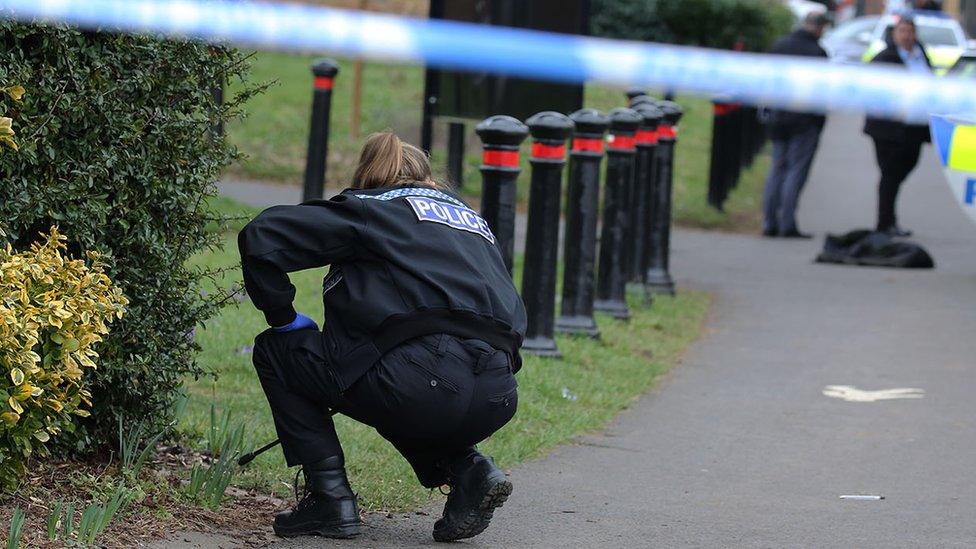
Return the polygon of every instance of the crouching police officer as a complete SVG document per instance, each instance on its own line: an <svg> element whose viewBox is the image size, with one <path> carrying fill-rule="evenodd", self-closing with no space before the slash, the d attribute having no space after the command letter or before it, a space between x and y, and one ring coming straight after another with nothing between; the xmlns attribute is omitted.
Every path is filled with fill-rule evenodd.
<svg viewBox="0 0 976 549"><path fill-rule="evenodd" d="M370 136L363 148L353 187L328 200L270 208L251 221L238 236L246 289L254 305L263 312L270 327L255 339L253 361L268 400L288 466L302 465L307 493L294 509L277 515L273 528L279 536L316 535L339 538L356 536L361 530L356 498L346 478L343 454L330 413L338 412L373 427L409 461L422 485L431 488L449 484L451 489L441 518L434 524L433 539L447 541L479 535L512 491L512 485L489 457L481 455L474 447L512 419L517 405L515 372L520 368L519 350L525 330L525 311L486 222L457 196L433 182L427 155L388 132ZM320 331L313 320L293 310L294 288L286 273L330 264L324 283L325 329Z"/></svg>

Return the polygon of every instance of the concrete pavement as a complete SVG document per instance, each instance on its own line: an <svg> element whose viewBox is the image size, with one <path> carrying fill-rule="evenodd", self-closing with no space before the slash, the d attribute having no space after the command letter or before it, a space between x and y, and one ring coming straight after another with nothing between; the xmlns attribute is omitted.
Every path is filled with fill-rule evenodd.
<svg viewBox="0 0 976 549"><path fill-rule="evenodd" d="M717 297L707 332L663 383L603 431L510 472L516 490L485 534L464 543L472 547L616 546L625 547L969 547L976 545L976 472L971 464L976 445L976 231L953 202L930 148L900 197L901 225L912 229L936 259L936 270L915 272L812 264L824 231L840 232L873 224L877 173L870 142L861 135L859 118L832 117L798 214L801 229L819 233L816 241L763 240L755 236L676 231L672 269L680 286L710 290ZM429 509L430 515L371 515L360 540L339 543L313 539L282 542L274 547L397 547L431 545L430 530L439 509ZM827 385L850 385L862 389L921 388L924 399L850 403L821 394ZM883 501L843 501L841 494L882 494Z"/></svg>

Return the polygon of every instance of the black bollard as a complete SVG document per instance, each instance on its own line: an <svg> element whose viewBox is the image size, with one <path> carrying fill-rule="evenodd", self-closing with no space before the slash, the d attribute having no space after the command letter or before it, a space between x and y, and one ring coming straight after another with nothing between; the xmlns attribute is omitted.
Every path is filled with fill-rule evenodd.
<svg viewBox="0 0 976 549"><path fill-rule="evenodd" d="M650 238L650 261L644 278L650 293L675 295L674 284L669 271L672 196L674 153L677 140L677 125L683 114L682 109L676 103L668 101L660 101L659 106L664 115L663 123L659 131L657 167L657 195Z"/></svg>
<svg viewBox="0 0 976 549"><path fill-rule="evenodd" d="M517 179L520 172L519 147L528 134L528 128L518 120L512 117L499 115L485 119L476 126L476 132L483 144L484 151L480 169L482 176L482 215L494 235L506 266L511 274L513 267L515 232Z"/></svg>
<svg viewBox="0 0 976 549"><path fill-rule="evenodd" d="M641 96L646 96L648 95L645 89L636 87L634 88L630 88L625 92L628 100L628 103L632 102L634 98Z"/></svg>
<svg viewBox="0 0 976 549"><path fill-rule="evenodd" d="M554 321L562 170L565 163L565 142L573 129L573 121L561 113L546 111L534 115L526 121L533 139L530 163L532 167L525 255L522 285L522 297L525 303L528 321L522 350L532 354L549 357L561 357L554 339Z"/></svg>
<svg viewBox="0 0 976 549"><path fill-rule="evenodd" d="M448 179L457 190L463 188L463 174L465 143L465 123L449 122L448 142L447 171Z"/></svg>
<svg viewBox="0 0 976 549"><path fill-rule="evenodd" d="M641 104L647 104L655 106L658 100L651 96L644 94L639 95L635 96L629 98L628 105L632 109Z"/></svg>
<svg viewBox="0 0 976 549"><path fill-rule="evenodd" d="M628 280L637 283L643 283L644 279L647 250L653 206L653 202L656 197L656 186L657 171L655 167L658 130L663 114L658 107L645 103L639 103L633 108L643 119L636 133L636 150L635 173L631 194L630 213L629 251L627 257L629 262L627 274Z"/></svg>
<svg viewBox="0 0 976 549"><path fill-rule="evenodd" d="M723 211L724 202L727 195L726 176L728 170L727 155L727 148L729 148L727 129L732 108L732 102L726 97L717 97L712 100L713 106L713 116L712 135L710 151L710 161L707 200L708 204L718 210Z"/></svg>
<svg viewBox="0 0 976 549"><path fill-rule="evenodd" d="M562 333L585 335L596 338L600 335L593 316L596 257L597 249L597 228L599 217L599 197L600 171L604 145L603 138L610 121L608 117L594 109L582 109L569 116L575 125L572 141L567 190L564 247L563 277L561 313L555 324L556 330Z"/></svg>
<svg viewBox="0 0 976 549"><path fill-rule="evenodd" d="M741 103L734 103L730 114L729 125L729 140L730 146L728 149L728 162L729 170L728 174L729 180L727 186L730 190L737 187L740 179L743 164L740 143L744 118L744 114Z"/></svg>
<svg viewBox="0 0 976 549"><path fill-rule="evenodd" d="M339 69L335 61L328 59L321 59L314 63L311 70L314 76L313 89L313 99L306 165L304 177L303 201L323 198L323 194L326 174L330 115L333 83Z"/></svg>
<svg viewBox="0 0 976 549"><path fill-rule="evenodd" d="M754 159L754 151L756 135L755 129L755 125L757 114L755 107L748 105L742 105L742 124L740 140L741 152L741 164L743 169L747 169L751 167Z"/></svg>
<svg viewBox="0 0 976 549"><path fill-rule="evenodd" d="M634 175L636 144L635 133L643 118L635 111L625 108L618 108L610 112L610 131L607 143L607 161L600 246L599 265L594 310L610 314L614 318L625 320L631 318L626 299L625 251L629 243L626 239L629 221L630 192Z"/></svg>

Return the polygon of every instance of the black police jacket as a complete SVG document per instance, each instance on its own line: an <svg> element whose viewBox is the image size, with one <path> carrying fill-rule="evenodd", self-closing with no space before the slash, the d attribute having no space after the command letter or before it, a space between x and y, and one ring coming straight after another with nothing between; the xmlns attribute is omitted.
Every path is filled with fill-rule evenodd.
<svg viewBox="0 0 976 549"><path fill-rule="evenodd" d="M904 143L902 142L930 142L929 124L912 124L900 120L882 117L867 116L865 122L863 132L876 140ZM877 54L870 62L875 63L892 64L904 67L905 64L898 52L896 44L889 43L886 48ZM918 43L927 64L931 69L931 62L925 47Z"/></svg>
<svg viewBox="0 0 976 549"><path fill-rule="evenodd" d="M784 139L795 133L813 127L818 127L822 128L825 122L825 117L822 113L802 112L775 109L770 111L769 121L770 134L773 139ZM819 45L818 39L815 35L804 29L799 29L775 41L770 51L771 54L828 58L827 52Z"/></svg>
<svg viewBox="0 0 976 549"><path fill-rule="evenodd" d="M526 327L526 312L485 220L453 193L432 188L412 186L346 190L329 200L315 200L294 206L278 206L267 209L245 226L238 238L246 291L271 326L288 324L296 315L292 303L296 292L286 273L330 264L322 286L326 319L323 332L329 362L343 391L384 354L406 340L426 335L443 333L484 341L510 354L516 370L520 364L518 352Z"/></svg>

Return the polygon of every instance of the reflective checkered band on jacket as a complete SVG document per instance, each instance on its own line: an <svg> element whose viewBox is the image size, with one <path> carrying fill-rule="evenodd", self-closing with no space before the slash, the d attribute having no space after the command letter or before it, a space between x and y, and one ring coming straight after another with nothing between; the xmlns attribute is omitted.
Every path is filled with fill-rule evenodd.
<svg viewBox="0 0 976 549"><path fill-rule="evenodd" d="M408 196L420 196L432 198L449 202L462 207L467 207L464 203L454 198L447 194L435 189L410 187L392 190L378 195L355 195L359 198L387 201Z"/></svg>

